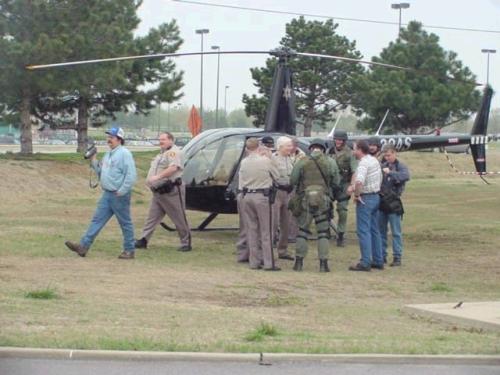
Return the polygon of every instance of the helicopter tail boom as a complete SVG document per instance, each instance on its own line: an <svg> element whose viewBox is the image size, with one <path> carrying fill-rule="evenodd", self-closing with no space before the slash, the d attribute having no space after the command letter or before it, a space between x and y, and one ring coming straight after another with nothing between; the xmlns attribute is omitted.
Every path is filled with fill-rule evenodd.
<svg viewBox="0 0 500 375"><path fill-rule="evenodd" d="M485 86L484 93L480 108L476 116L473 127L471 131L471 137L470 146L477 174L483 175L487 173L486 166L486 144L488 140L487 132L491 101L494 92L490 86Z"/></svg>

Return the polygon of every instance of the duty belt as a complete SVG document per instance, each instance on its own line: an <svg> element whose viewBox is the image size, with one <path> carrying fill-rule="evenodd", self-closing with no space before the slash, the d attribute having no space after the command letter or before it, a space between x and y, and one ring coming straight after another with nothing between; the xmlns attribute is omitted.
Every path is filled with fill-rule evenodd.
<svg viewBox="0 0 500 375"><path fill-rule="evenodd" d="M293 189L292 185L286 184L277 184L276 187L279 191L280 190L284 191L290 194Z"/></svg>
<svg viewBox="0 0 500 375"><path fill-rule="evenodd" d="M266 188L254 189L248 189L244 188L242 192L245 194L252 193L256 193L267 194L269 191L270 190Z"/></svg>

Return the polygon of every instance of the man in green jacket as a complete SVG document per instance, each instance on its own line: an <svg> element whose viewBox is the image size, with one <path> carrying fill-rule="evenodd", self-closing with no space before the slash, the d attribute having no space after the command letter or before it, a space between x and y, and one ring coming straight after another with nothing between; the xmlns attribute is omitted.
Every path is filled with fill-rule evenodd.
<svg viewBox="0 0 500 375"><path fill-rule="evenodd" d="M308 251L307 238L311 234L310 227L314 220L318 238L318 252L320 260L320 272L329 272L328 262L329 250L331 207L332 199L339 187L340 179L336 163L325 155L326 145L320 138L311 142L309 156L299 161L293 168L290 180L291 185L295 187L296 195L292 199L290 205L292 212L297 218L299 229L296 244L296 256L294 270L301 271L303 267L303 260Z"/></svg>

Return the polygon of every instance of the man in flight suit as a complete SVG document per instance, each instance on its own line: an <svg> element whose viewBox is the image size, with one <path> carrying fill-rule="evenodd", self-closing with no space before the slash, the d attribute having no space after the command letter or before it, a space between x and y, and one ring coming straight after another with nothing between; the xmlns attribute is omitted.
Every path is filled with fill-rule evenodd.
<svg viewBox="0 0 500 375"><path fill-rule="evenodd" d="M357 166L357 161L350 148L347 144L348 136L347 132L339 129L334 131L334 142L333 153L330 154L335 160L339 169L341 179L340 184L340 193L336 198L337 201L336 208L338 216L337 233L337 247L345 247L345 240L344 236L346 231L346 226L349 200L350 196L346 193L347 189L351 183L352 178Z"/></svg>
<svg viewBox="0 0 500 375"><path fill-rule="evenodd" d="M331 205L331 200L339 186L340 179L336 163L324 154L326 150L326 144L320 139L311 141L310 148L311 154L297 163L293 169L290 182L296 189L295 201L290 205L294 207L294 214L297 218L299 229L296 244L296 257L294 271L301 271L303 267L303 260L308 250L307 242L311 224L314 220L318 238L318 253L320 261L320 272L330 272L328 264L330 231Z"/></svg>
<svg viewBox="0 0 500 375"><path fill-rule="evenodd" d="M141 238L135 242L136 248L147 248L148 243L156 227L163 219L167 215L174 223L180 237L181 245L177 251L185 252L192 251L190 230L185 213L185 186L182 181L182 173L183 169L182 160L182 152L174 143L174 137L170 132L161 133L159 139L161 151L152 161L146 180L146 184L151 190L153 194L148 216L145 222Z"/></svg>
<svg viewBox="0 0 500 375"><path fill-rule="evenodd" d="M289 198L293 188L290 184L290 177L293 165L290 155L293 147L292 141L289 137L283 136L277 139L277 152L273 154L272 159L278 170L279 176L275 183L277 189L275 202L273 206L273 236L278 236L278 228L279 230L279 237L275 239L274 243L277 243L278 254L280 259L293 260L295 259L288 254L289 219L290 213L288 207Z"/></svg>
<svg viewBox="0 0 500 375"><path fill-rule="evenodd" d="M251 269L258 269L262 268L267 271L279 271L280 269L275 264L272 247L272 207L273 179L278 178L278 172L272 161L268 158L259 154L259 141L255 138L249 138L246 142L246 148L248 155L241 163L239 174L239 189L241 192L240 208L246 225L246 234L249 251L249 264Z"/></svg>

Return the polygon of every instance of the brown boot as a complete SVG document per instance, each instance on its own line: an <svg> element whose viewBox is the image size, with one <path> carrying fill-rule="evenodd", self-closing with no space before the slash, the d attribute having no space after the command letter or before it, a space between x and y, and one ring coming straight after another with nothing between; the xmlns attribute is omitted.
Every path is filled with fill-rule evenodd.
<svg viewBox="0 0 500 375"><path fill-rule="evenodd" d="M88 249L81 245L70 241L66 241L65 244L70 250L76 252L79 256L84 257L85 257L87 252L88 252Z"/></svg>
<svg viewBox="0 0 500 375"><path fill-rule="evenodd" d="M134 259L135 257L135 253L133 252L129 252L123 251L118 258L119 259L126 259L124 260Z"/></svg>

